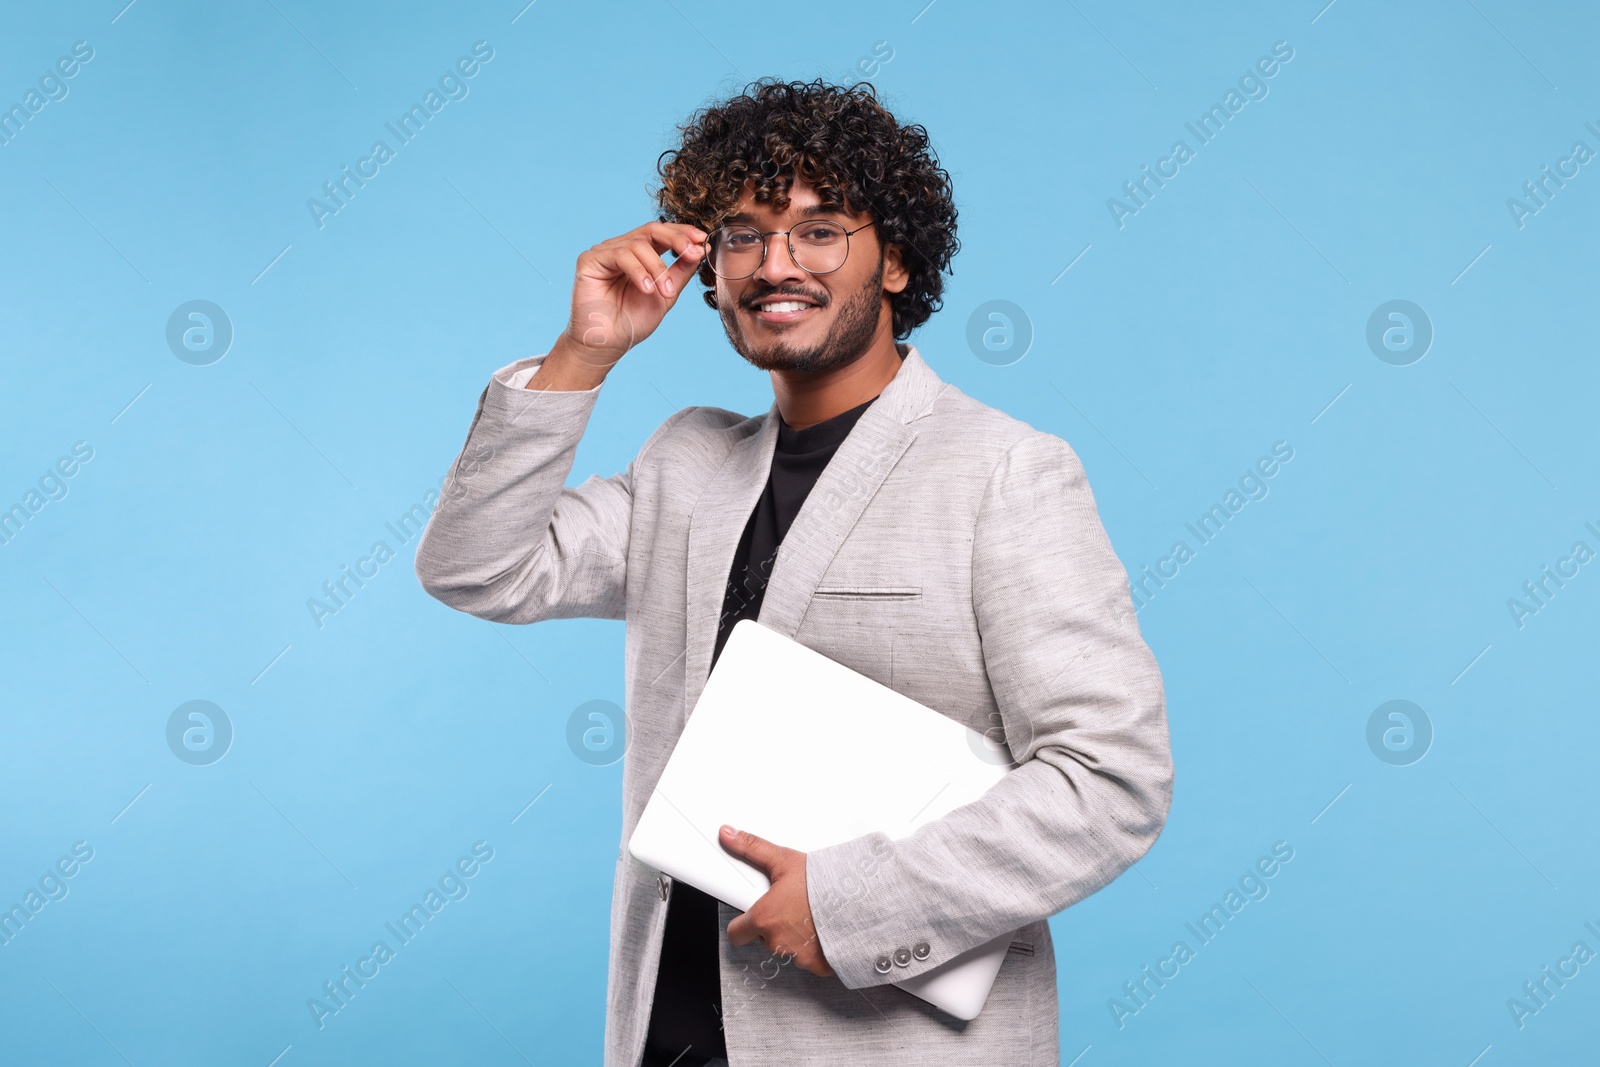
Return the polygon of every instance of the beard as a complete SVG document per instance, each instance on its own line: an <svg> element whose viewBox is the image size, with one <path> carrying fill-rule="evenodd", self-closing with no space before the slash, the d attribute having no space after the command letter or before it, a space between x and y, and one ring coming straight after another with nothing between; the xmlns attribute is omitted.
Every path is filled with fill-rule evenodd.
<svg viewBox="0 0 1600 1067"><path fill-rule="evenodd" d="M872 277L857 290L842 298L835 322L827 334L813 346L804 347L787 340L782 333L773 333L769 340L754 344L738 318L743 308L720 308L719 312L730 344L747 362L764 371L784 370L811 373L828 372L853 363L867 351L879 326L883 293L881 285L885 262L880 250L877 267ZM758 324L754 329L767 330L766 326Z"/></svg>

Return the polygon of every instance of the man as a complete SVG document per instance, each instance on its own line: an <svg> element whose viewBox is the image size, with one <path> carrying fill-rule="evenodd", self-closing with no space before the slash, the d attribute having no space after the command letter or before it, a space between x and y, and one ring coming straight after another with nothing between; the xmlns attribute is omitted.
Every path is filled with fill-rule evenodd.
<svg viewBox="0 0 1600 1067"><path fill-rule="evenodd" d="M1166 820L1173 782L1161 676L1132 613L1126 576L1106 537L1081 465L1067 443L972 399L939 378L905 337L939 308L943 275L957 247L951 187L919 126L901 127L865 83L849 90L820 83L764 83L695 117L660 172L660 217L578 256L569 324L547 353L504 366L483 391L470 432L416 555L416 573L431 596L485 619L518 623L583 616L626 620L623 842L628 839L735 620L759 621L1003 743L1019 766L983 797L895 842L878 833L805 854L725 827L723 847L767 872L770 890L745 914L618 855L613 903L605 1055L607 1067L716 1064L1057 1065L1057 991L1048 917L1105 886L1148 850ZM627 350L650 336L697 272L736 352L770 375L775 403L760 417L695 406L668 417L622 474L564 487L601 384ZM892 986L1010 931L1016 933L983 1012L967 1024ZM826 791L825 769L786 765L783 752L759 752L779 789Z"/></svg>

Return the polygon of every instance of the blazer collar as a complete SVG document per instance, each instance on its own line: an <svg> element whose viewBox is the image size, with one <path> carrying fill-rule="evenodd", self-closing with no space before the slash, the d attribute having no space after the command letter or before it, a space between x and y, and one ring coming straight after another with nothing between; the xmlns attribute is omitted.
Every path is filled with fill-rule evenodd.
<svg viewBox="0 0 1600 1067"><path fill-rule="evenodd" d="M772 566L758 619L763 625L793 638L822 576L866 506L917 434L916 421L928 413L947 387L913 345L908 345L899 371L859 419L819 477L785 535ZM688 544L686 662L684 720L696 702L708 677L729 573L742 532L765 487L775 448L779 415L777 401L757 421L753 430L735 444L695 506L690 521Z"/></svg>

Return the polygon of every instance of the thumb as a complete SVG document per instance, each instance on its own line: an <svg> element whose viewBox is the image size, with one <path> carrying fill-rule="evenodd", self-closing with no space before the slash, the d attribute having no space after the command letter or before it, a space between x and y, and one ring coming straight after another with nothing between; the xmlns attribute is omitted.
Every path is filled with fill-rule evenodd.
<svg viewBox="0 0 1600 1067"><path fill-rule="evenodd" d="M766 839L724 824L721 829L720 839L724 849L737 857L745 860L762 869L771 878L774 867L781 857L783 850Z"/></svg>

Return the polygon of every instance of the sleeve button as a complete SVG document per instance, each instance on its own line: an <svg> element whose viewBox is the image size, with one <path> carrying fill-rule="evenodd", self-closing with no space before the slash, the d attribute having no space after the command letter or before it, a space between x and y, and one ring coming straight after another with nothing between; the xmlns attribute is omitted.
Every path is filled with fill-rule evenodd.
<svg viewBox="0 0 1600 1067"><path fill-rule="evenodd" d="M907 967L911 961L912 957L911 951L907 948L903 946L894 951L894 964L903 967Z"/></svg>
<svg viewBox="0 0 1600 1067"><path fill-rule="evenodd" d="M875 968L877 972L881 974L890 972L892 966L890 958L886 955L880 955L875 962Z"/></svg>
<svg viewBox="0 0 1600 1067"><path fill-rule="evenodd" d="M927 941L919 941L913 947L912 954L916 960L926 960L931 954L931 947Z"/></svg>

